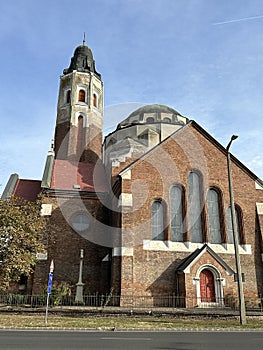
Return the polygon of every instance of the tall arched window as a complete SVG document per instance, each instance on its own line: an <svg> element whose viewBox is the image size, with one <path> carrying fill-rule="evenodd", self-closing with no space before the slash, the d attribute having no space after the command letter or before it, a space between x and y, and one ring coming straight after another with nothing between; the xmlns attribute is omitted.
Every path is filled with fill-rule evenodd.
<svg viewBox="0 0 263 350"><path fill-rule="evenodd" d="M97 96L94 92L93 97L93 106L96 107L97 107Z"/></svg>
<svg viewBox="0 0 263 350"><path fill-rule="evenodd" d="M219 244L222 243L221 232L220 222L219 203L219 197L218 192L214 189L210 189L207 194L208 219L209 223L210 241L211 243L215 243Z"/></svg>
<svg viewBox="0 0 263 350"><path fill-rule="evenodd" d="M66 103L70 103L71 91L72 90L67 90L66 97Z"/></svg>
<svg viewBox="0 0 263 350"><path fill-rule="evenodd" d="M226 210L227 225L228 239L228 243L232 244L234 243L233 230L232 220L231 209L229 206ZM241 241L242 233L241 218L241 210L239 207L235 207L235 212L236 222L238 237L238 242L240 245Z"/></svg>
<svg viewBox="0 0 263 350"><path fill-rule="evenodd" d="M201 196L200 192L201 188L200 181L200 177L197 173L193 172L190 172L188 178L188 196L189 216L190 232L191 238L191 242L195 243L199 243L203 241L202 236L202 228L201 215L202 211L201 200Z"/></svg>
<svg viewBox="0 0 263 350"><path fill-rule="evenodd" d="M84 90L82 88L80 91L79 89L78 100L80 102L85 102L85 95L86 95Z"/></svg>
<svg viewBox="0 0 263 350"><path fill-rule="evenodd" d="M181 242L183 241L183 219L182 204L182 200L183 192L181 187L177 186L173 186L170 191L170 205L171 227L171 239L172 241Z"/></svg>
<svg viewBox="0 0 263 350"><path fill-rule="evenodd" d="M163 205L161 201L154 201L151 208L151 226L152 236L152 240L164 240L164 210Z"/></svg>
<svg viewBox="0 0 263 350"><path fill-rule="evenodd" d="M76 150L77 158L80 159L81 159L81 156L84 150L84 143L83 136L84 138L83 122L83 118L84 117L80 116L78 118L78 124L77 139Z"/></svg>

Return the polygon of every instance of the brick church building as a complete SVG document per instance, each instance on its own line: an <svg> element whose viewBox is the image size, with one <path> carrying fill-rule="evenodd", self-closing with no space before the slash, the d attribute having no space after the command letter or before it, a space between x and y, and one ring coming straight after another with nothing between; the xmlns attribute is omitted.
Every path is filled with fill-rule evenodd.
<svg viewBox="0 0 263 350"><path fill-rule="evenodd" d="M237 284L234 279L236 268L228 183L227 150L196 122L187 118L172 108L162 105L146 105L127 115L103 141L103 84L101 76L96 69L92 52L84 41L75 51L68 68L63 71L60 81L54 141L48 154L42 181L19 179L17 174L11 175L2 197L6 199L13 194L33 201L39 193L43 194L42 214L46 217L49 234L45 254L39 254L34 274L19 289L27 293L40 294L46 285L51 259L55 262L54 281L70 283L74 295L78 281L84 294L95 293L104 294L110 291L119 297L120 305L133 305L138 298L145 299L151 305L160 305L160 297L177 296L181 306L198 306L204 303L224 305L228 299L237 297ZM245 276L244 289L245 298L256 298L263 293L263 182L236 158L231 154L231 164L239 248L242 270ZM83 265L79 282L80 252Z"/></svg>

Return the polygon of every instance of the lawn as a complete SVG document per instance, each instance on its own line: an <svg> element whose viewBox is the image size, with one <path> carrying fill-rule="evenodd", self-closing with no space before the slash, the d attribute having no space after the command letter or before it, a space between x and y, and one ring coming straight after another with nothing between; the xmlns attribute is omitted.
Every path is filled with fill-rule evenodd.
<svg viewBox="0 0 263 350"><path fill-rule="evenodd" d="M227 318L193 317L183 317L149 316L145 317L141 316L106 316L79 316L57 315L49 314L47 325L45 322L45 314L32 314L28 315L18 314L13 314L2 313L0 319L0 328L70 328L85 329L87 328L105 330L122 329L129 329L133 328L140 329L197 329L216 329L221 328L225 329L232 328L239 329L243 326L240 326L238 318ZM263 320L261 316L260 318L248 318L245 328L261 329L263 332Z"/></svg>

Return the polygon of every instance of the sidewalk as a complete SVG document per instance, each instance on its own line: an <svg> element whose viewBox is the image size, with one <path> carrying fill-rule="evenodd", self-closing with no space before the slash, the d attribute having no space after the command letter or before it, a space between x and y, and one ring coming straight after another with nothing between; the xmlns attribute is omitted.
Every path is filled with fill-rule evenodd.
<svg viewBox="0 0 263 350"><path fill-rule="evenodd" d="M101 307L79 306L49 306L49 313L52 314L84 315L108 315L137 316L145 316L190 317L205 317L218 318L216 317L228 318L239 317L239 311L228 308L217 309L209 308L147 308L135 308L119 307L113 306ZM23 306L14 306L0 305L0 313L22 313L29 314L35 313L37 314L46 312L46 307L33 307L25 305ZM263 311L257 310L247 310L245 314L249 317L255 317L263 320Z"/></svg>

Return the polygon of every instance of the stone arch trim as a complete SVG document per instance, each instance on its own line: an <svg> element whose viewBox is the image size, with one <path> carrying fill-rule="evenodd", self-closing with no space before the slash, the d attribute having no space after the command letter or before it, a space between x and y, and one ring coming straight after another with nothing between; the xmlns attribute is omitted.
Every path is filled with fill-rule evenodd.
<svg viewBox="0 0 263 350"><path fill-rule="evenodd" d="M197 271L195 276L193 279L193 281L196 286L197 305L201 306L213 307L217 305L224 306L224 299L223 288L225 284L225 280L222 276L221 272L219 271L217 267L212 264L205 264L201 266L200 266ZM200 276L201 272L206 269L210 271L213 275L214 276L215 296L215 302L211 302L203 303L201 299L201 293Z"/></svg>

